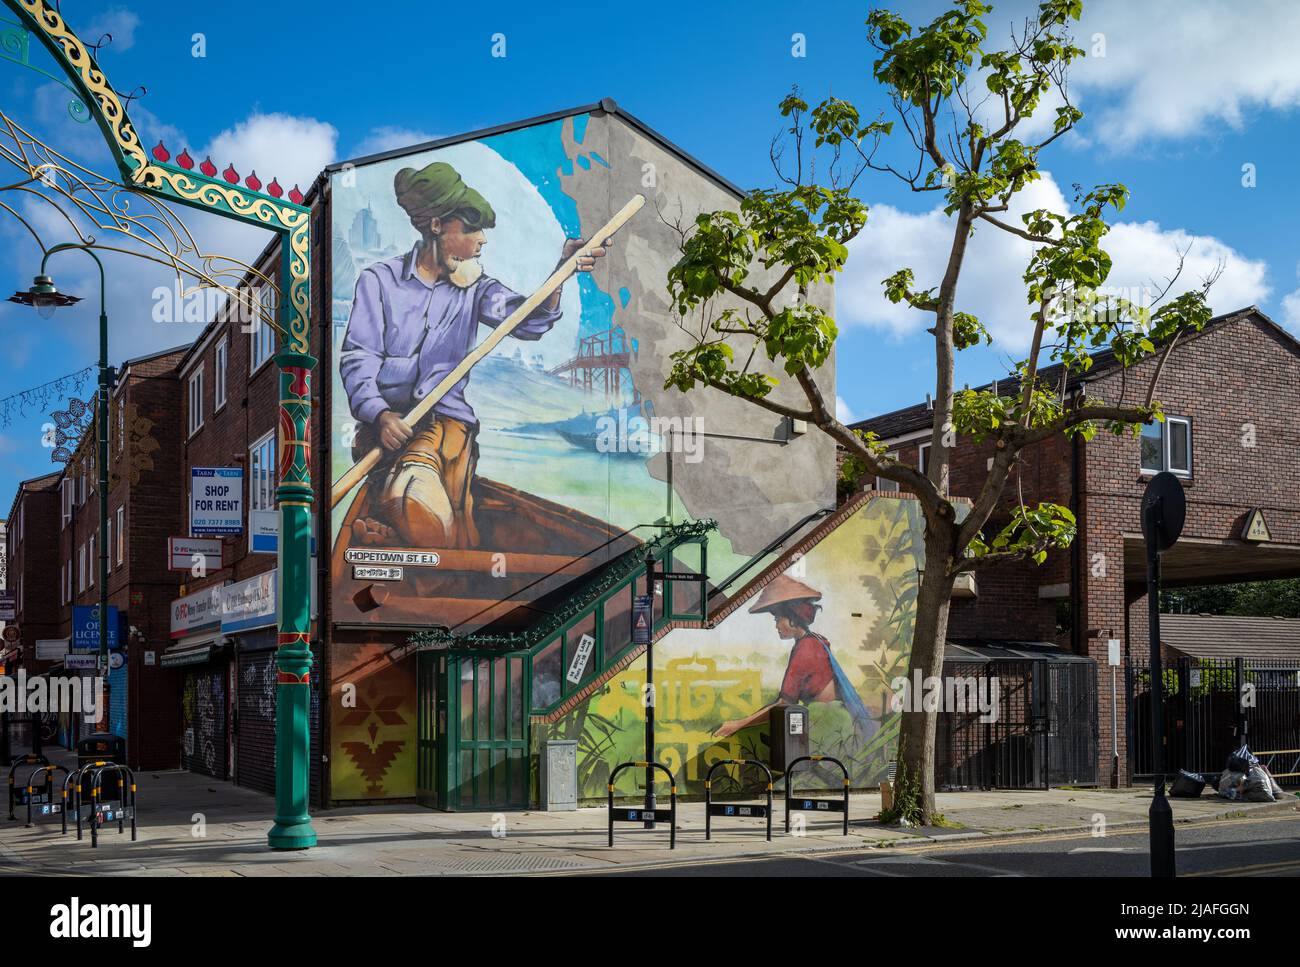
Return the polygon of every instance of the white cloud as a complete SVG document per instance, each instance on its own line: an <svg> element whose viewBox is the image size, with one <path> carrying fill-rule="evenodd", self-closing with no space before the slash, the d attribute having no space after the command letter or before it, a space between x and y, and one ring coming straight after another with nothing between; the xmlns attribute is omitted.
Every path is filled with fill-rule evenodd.
<svg viewBox="0 0 1300 967"><path fill-rule="evenodd" d="M349 153L352 158L360 158L393 150L412 146L436 140L439 136L419 130L397 126L380 126L372 129L362 141Z"/></svg>
<svg viewBox="0 0 1300 967"><path fill-rule="evenodd" d="M858 418L852 409L842 396L837 395L835 401L835 407L836 417L840 422L848 424L856 421Z"/></svg>
<svg viewBox="0 0 1300 967"><path fill-rule="evenodd" d="M112 42L104 47L104 51L120 53L130 50L134 45L134 33L140 22L139 16L133 12L121 7L114 7L106 10L78 31L80 37L88 43L97 43L104 34L112 35Z"/></svg>
<svg viewBox="0 0 1300 967"><path fill-rule="evenodd" d="M1281 304L1283 313L1282 324L1293 332L1300 334L1300 288L1284 296Z"/></svg>
<svg viewBox="0 0 1300 967"><path fill-rule="evenodd" d="M1246 6L1234 0L1202 0L1194 5L1179 0L1106 0L1086 5L1082 22L1074 28L1076 44L1090 53L1070 69L1071 96L1089 114L1084 123L1088 138L1118 148L1129 148L1153 138L1177 138L1210 133L1217 124L1240 130L1251 111L1286 110L1300 106L1300 59L1295 56L1295 37L1300 35L1300 5L1291 0L1259 0ZM1091 56L1096 41L1104 41L1104 56ZM1088 104L1095 95L1101 104Z"/></svg>
<svg viewBox="0 0 1300 967"><path fill-rule="evenodd" d="M886 301L880 281L903 267L913 268L918 290L937 286L945 267L952 240L951 221L940 209L912 214L887 205L872 206L867 228L850 246L850 256L836 291L840 327L864 325L902 336L922 330L932 324L932 315ZM1115 262L1106 287L1161 287L1177 266L1178 253L1191 246L1174 293L1195 287L1222 262L1224 271L1210 293L1210 304L1221 312L1264 301L1269 294L1264 260L1251 260L1217 238L1197 235L1180 228L1168 229L1149 222L1115 224L1103 244ZM970 240L957 295L957 309L975 314L994 336L994 348L1022 354L1028 347L1031 327L1022 274L1033 247L1030 242L983 223ZM1066 211L1066 201L1050 173L1020 193L1012 211L1000 217L1019 227L1019 213L1038 208Z"/></svg>
<svg viewBox="0 0 1300 967"><path fill-rule="evenodd" d="M305 192L322 168L335 160L338 134L333 126L309 117L257 113L217 135L205 146L187 145L197 164L209 155L220 171L232 162L242 178L255 170L265 184L276 177L287 192L296 182ZM102 255L107 275L107 309L110 320L110 357L116 362L190 342L200 334L203 323L153 322L154 292L159 288L171 289L176 277L164 267L137 257L109 252ZM50 268L62 290L87 297L81 305L58 312L48 333L77 366L97 356L97 271L87 257L68 252L52 258ZM175 206L171 208L190 230L201 252L251 263L271 238L270 232L210 213ZM181 130L161 124L148 110L136 105L131 114L149 148L161 138L175 157L188 141ZM26 232L4 231L4 250L11 264L25 267L17 274L26 279L35 273L41 254ZM25 206L47 245L71 239L71 232L54 211L39 202ZM106 175L114 175L101 139L96 153L88 151L93 166ZM50 118L60 137L80 135L82 126L66 118ZM129 245L124 237L85 226L102 244ZM143 213L142 203L135 202L132 211ZM195 281L187 277L183 284L189 288Z"/></svg>

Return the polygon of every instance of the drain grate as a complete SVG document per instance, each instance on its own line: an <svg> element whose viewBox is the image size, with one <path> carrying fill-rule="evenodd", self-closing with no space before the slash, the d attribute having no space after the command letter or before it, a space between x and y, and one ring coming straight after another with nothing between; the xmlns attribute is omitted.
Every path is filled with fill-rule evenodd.
<svg viewBox="0 0 1300 967"><path fill-rule="evenodd" d="M582 863L546 855L530 854L508 854L510 855L478 858L468 858L454 861L444 867L448 872L459 873L493 873L575 869L584 867Z"/></svg>

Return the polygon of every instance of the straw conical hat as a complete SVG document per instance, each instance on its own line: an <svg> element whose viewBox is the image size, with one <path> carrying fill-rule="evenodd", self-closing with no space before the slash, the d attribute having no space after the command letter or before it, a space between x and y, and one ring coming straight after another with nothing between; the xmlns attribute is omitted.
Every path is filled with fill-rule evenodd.
<svg viewBox="0 0 1300 967"><path fill-rule="evenodd" d="M778 576L764 588L755 604L749 609L750 613L758 613L772 610L775 606L785 602L807 600L816 601L822 597L821 592L783 574Z"/></svg>

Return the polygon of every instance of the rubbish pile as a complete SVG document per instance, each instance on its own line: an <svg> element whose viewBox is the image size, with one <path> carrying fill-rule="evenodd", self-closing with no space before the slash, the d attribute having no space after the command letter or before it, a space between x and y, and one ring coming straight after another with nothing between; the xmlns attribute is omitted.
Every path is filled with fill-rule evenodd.
<svg viewBox="0 0 1300 967"><path fill-rule="evenodd" d="M1180 770L1170 789L1169 795L1178 798L1198 798L1209 784L1216 794L1224 799L1254 802L1274 802L1286 795L1281 787L1247 746L1243 746L1230 754L1223 772L1218 774L1202 774Z"/></svg>

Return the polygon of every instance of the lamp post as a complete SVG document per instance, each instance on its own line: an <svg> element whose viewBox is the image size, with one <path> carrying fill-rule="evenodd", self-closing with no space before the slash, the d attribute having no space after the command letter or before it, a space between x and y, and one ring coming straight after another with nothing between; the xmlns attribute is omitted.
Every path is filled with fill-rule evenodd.
<svg viewBox="0 0 1300 967"><path fill-rule="evenodd" d="M108 629L107 625L109 549L105 540L108 516L108 394L114 382L114 374L108 362L108 322L106 312L106 285L103 264L86 243L60 243L46 250L41 262L40 271L29 290L15 293L9 301L34 307L43 318L49 318L55 309L77 303L81 298L60 292L45 269L50 256L62 251L81 250L93 259L99 271L100 289L97 430L98 465L97 478L99 521L98 525L99 577L98 621L99 627L99 669L103 681L105 718L107 722L109 693L108 674Z"/></svg>

